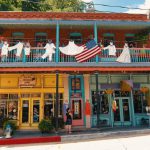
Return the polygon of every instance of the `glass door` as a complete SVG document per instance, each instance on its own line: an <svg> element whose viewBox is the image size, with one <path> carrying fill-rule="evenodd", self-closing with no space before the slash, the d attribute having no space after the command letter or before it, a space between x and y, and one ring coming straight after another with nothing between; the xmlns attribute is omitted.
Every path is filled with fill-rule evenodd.
<svg viewBox="0 0 150 150"><path fill-rule="evenodd" d="M40 109L41 111L40 106L40 99L32 99L31 102L31 126L38 126L38 124L40 120Z"/></svg>
<svg viewBox="0 0 150 150"><path fill-rule="evenodd" d="M30 100L28 99L22 99L21 102L21 116L20 114L21 120L20 118L21 122L21 126L26 127L30 126L30 108L31 108L30 104Z"/></svg>
<svg viewBox="0 0 150 150"><path fill-rule="evenodd" d="M131 125L131 113L129 98L116 98L115 101L116 99L117 108L115 112L114 113L114 125Z"/></svg>
<svg viewBox="0 0 150 150"><path fill-rule="evenodd" d="M41 117L40 110L41 110L40 99L36 98L31 98L33 99L21 99L21 116L20 114L21 119L20 117L21 122L20 126L23 127L37 127Z"/></svg>

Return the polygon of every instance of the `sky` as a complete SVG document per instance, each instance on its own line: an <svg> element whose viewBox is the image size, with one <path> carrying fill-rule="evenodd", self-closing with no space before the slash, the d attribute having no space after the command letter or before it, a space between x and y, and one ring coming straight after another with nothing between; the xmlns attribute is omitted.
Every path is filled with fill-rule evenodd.
<svg viewBox="0 0 150 150"><path fill-rule="evenodd" d="M88 2L93 1L94 3L95 4L102 4L116 6L123 6L131 8L136 7L143 9L150 9L150 0L83 0L84 2ZM119 12L131 13L135 13L144 14L148 13L148 10L143 10L127 9L122 8L110 7L106 7L98 5L95 5L95 8L96 10L103 11Z"/></svg>

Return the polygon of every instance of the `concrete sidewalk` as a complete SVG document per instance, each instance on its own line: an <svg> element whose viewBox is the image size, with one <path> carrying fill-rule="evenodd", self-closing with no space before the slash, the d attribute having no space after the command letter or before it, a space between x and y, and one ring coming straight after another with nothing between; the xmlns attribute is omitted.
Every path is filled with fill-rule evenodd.
<svg viewBox="0 0 150 150"><path fill-rule="evenodd" d="M61 141L64 142L70 142L85 141L89 140L106 139L114 138L127 137L132 137L144 135L149 135L150 133L150 128L110 128L108 129L99 129L98 131L98 129L91 132L92 131L80 132L78 133L74 132L71 134L65 135L61 135Z"/></svg>
<svg viewBox="0 0 150 150"><path fill-rule="evenodd" d="M150 134L150 128L147 127L141 128L126 127L118 128L104 127L106 128L95 128L87 129L83 128L79 129L73 129L73 131L71 134L67 134L63 128L63 130L59 130L57 133L55 132L48 134L41 134L38 130L32 131L16 131L16 132L10 140L9 142L9 139L1 138L0 141L0 142L2 146L4 142L6 144L4 145L17 144L31 144L32 142L35 143L39 141L41 141L41 143L50 142L59 142L68 143L73 142L88 141L100 139L105 139L125 137L133 137L137 136L146 135ZM38 139L43 139L41 140L36 140Z"/></svg>

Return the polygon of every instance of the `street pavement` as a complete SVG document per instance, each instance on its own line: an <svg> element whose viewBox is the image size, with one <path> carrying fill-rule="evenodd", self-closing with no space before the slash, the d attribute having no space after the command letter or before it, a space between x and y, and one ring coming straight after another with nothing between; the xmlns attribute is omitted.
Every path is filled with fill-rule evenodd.
<svg viewBox="0 0 150 150"><path fill-rule="evenodd" d="M145 135L141 136L131 137L121 138L103 139L104 140L98 139L92 140L82 141L67 143L53 143L39 144L21 145L16 145L2 146L1 145L0 150L150 150L150 135Z"/></svg>

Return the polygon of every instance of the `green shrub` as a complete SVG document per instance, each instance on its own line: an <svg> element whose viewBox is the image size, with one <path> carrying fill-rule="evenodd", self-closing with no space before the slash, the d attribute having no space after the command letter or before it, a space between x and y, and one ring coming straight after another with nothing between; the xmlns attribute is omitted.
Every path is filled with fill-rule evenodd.
<svg viewBox="0 0 150 150"><path fill-rule="evenodd" d="M43 133L49 133L53 130L53 126L51 122L51 120L42 119L39 124L38 127L42 134Z"/></svg>

